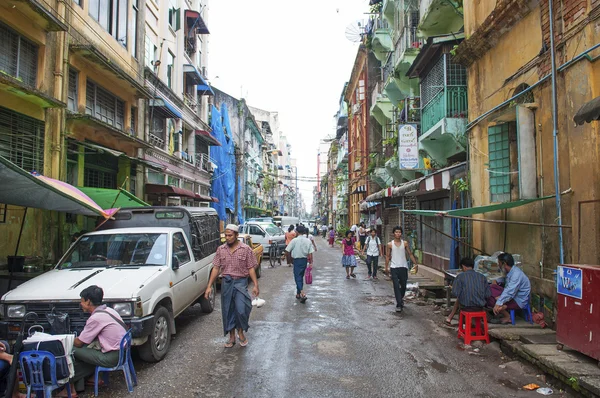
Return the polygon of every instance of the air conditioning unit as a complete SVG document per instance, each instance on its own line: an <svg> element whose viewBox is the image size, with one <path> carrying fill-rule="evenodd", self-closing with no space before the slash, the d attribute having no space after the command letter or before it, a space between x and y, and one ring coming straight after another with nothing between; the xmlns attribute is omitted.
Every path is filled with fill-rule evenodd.
<svg viewBox="0 0 600 398"><path fill-rule="evenodd" d="M208 163L207 161L206 167L208 172L214 172L213 163L209 161Z"/></svg>
<svg viewBox="0 0 600 398"><path fill-rule="evenodd" d="M359 113L361 108L361 104L359 103L357 103L352 105L352 111L353 115L355 115Z"/></svg>

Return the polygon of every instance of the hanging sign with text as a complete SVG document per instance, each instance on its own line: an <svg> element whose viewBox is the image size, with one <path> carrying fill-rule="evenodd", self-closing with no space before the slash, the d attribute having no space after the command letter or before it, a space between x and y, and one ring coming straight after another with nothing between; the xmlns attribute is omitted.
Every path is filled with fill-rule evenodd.
<svg viewBox="0 0 600 398"><path fill-rule="evenodd" d="M400 169L417 169L419 165L418 144L417 128L413 125L400 125L399 128L398 135L399 149L398 149Z"/></svg>

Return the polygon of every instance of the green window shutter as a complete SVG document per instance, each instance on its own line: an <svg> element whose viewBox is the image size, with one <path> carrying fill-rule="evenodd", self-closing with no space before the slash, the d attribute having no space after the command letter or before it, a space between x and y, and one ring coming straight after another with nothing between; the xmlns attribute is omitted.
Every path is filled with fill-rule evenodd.
<svg viewBox="0 0 600 398"><path fill-rule="evenodd" d="M488 128L488 143L489 165L490 197L491 202L493 203L510 201L510 193L511 189L510 180L510 162L509 139L509 123L499 124Z"/></svg>
<svg viewBox="0 0 600 398"><path fill-rule="evenodd" d="M176 17L175 26L175 31L178 31L181 27L181 19L180 14L181 8L179 8L175 10L175 19Z"/></svg>

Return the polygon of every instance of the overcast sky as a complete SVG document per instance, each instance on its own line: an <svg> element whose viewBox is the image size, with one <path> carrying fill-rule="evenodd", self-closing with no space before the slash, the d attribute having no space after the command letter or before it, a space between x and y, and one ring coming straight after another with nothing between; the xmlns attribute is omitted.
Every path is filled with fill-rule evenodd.
<svg viewBox="0 0 600 398"><path fill-rule="evenodd" d="M339 100L345 82L349 80L358 46L346 38L345 32L348 25L367 18L368 0L307 0L300 2L292 2L284 0L211 0L207 25L210 31L210 37L208 77L214 86L237 98L245 97L249 105L270 111L278 111L280 116L280 130L287 136L292 148L292 157L298 158L298 175L316 177L319 140L334 133L334 115L338 109ZM308 211L311 205L314 182L298 182Z"/></svg>

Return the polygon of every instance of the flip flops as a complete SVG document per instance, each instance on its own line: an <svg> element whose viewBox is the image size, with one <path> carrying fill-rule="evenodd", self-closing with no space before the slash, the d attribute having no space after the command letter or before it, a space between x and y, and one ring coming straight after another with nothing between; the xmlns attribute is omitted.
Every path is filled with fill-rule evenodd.
<svg viewBox="0 0 600 398"><path fill-rule="evenodd" d="M225 348L229 349L234 347L236 343L235 341L229 341L224 345L224 349Z"/></svg>
<svg viewBox="0 0 600 398"><path fill-rule="evenodd" d="M240 343L241 348L242 347L246 347L248 344L248 340L247 338L243 339L245 340L239 339Z"/></svg>

